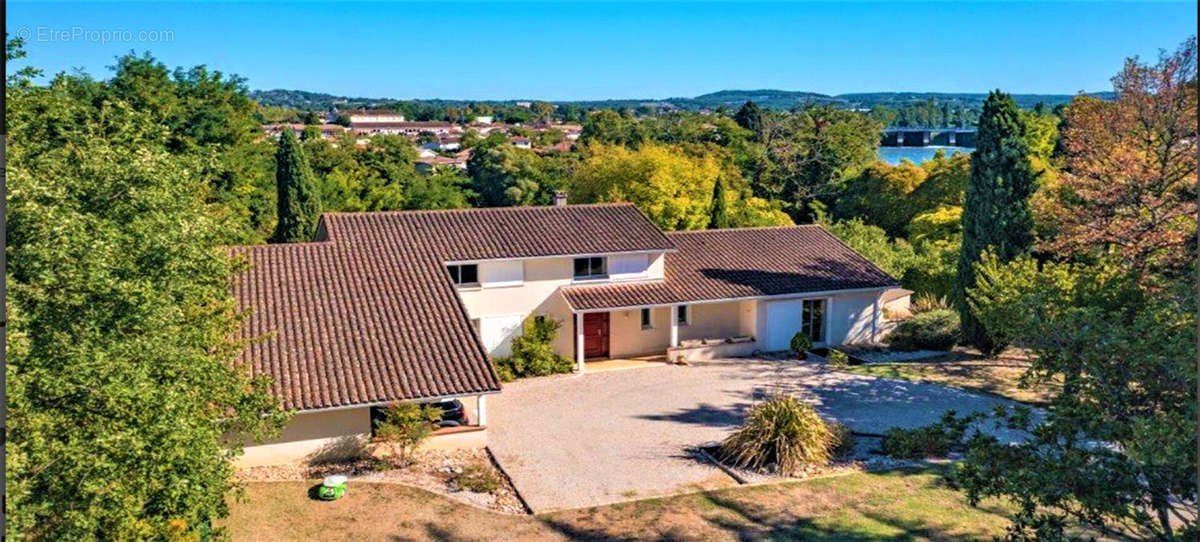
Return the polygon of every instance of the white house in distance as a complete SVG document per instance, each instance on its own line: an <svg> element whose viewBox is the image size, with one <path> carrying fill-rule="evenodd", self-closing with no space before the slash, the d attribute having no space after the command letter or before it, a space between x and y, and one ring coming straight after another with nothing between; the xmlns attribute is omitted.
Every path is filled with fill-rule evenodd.
<svg viewBox="0 0 1200 542"><path fill-rule="evenodd" d="M486 396L502 389L488 357L506 354L528 318L548 318L562 323L553 349L574 361L577 372L586 372L590 360L648 356L693 360L733 357L787 349L794 334L807 332L818 346L873 341L880 331L882 298L898 282L817 225L663 233L631 204L567 205L565 195L559 195L554 206L324 214L314 242L232 248L252 264L234 288L240 306L249 312L243 336L268 338L253 343L243 355L255 374L269 375L284 407L298 412L277 441L248 447L241 464L258 465L306 460L364 439L371 433L371 408L398 400L427 401L462 399L473 425L435 436L433 446L482 446L486 441Z"/></svg>
<svg viewBox="0 0 1200 542"><path fill-rule="evenodd" d="M391 123L401 123L406 121L405 116L400 112L385 110L377 110L358 109L338 112L339 117L345 117L352 125L356 124L361 125L368 124Z"/></svg>

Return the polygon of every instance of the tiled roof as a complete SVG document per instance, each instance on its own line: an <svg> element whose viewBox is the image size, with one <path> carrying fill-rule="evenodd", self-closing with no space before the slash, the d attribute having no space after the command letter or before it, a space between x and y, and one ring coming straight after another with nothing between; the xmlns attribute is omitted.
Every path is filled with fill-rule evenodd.
<svg viewBox="0 0 1200 542"><path fill-rule="evenodd" d="M899 283L818 225L803 226L675 232L667 234L678 250L666 256L664 281L656 282L564 287L562 292L574 310L588 310L754 297L837 290L895 286Z"/></svg>
<svg viewBox="0 0 1200 542"><path fill-rule="evenodd" d="M342 246L332 242L240 247L234 252L246 255L252 266L239 280L235 291L241 307L250 311L243 329L244 338L267 337L250 345L242 356L252 364L254 373L273 377L272 390L288 409L311 409L500 390L499 384L453 288L439 263L419 254L397 254L384 247Z"/></svg>
<svg viewBox="0 0 1200 542"><path fill-rule="evenodd" d="M411 211L360 213L330 213L323 215L323 224L329 238L341 243L371 243L391 242L412 246L420 245L442 256L445 261L459 261L671 250L675 245L631 203L608 204L470 209L431 211Z"/></svg>
<svg viewBox="0 0 1200 542"><path fill-rule="evenodd" d="M266 338L252 343L242 355L256 373L273 377L273 390L286 408L301 410L496 391L501 388L467 313L443 266L444 261L670 249L674 245L631 205L606 205L342 214L327 214L322 217L323 242L235 247L232 252L246 257L252 267L237 280L234 291L241 308L249 312L241 334L245 339Z"/></svg>

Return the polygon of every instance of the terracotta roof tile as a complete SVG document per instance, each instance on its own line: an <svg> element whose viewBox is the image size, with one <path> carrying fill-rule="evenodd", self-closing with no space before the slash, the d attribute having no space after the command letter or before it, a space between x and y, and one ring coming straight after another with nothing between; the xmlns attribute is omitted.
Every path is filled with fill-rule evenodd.
<svg viewBox="0 0 1200 542"><path fill-rule="evenodd" d="M670 249L674 245L631 205L576 205L551 207L344 214L323 215L324 242L236 247L230 251L247 258L252 267L238 278L234 290L241 307L249 312L241 334L245 339L266 338L252 343L242 355L256 373L273 377L273 391L288 409L313 409L411 399L498 391L501 387L466 312L443 266L444 261Z"/></svg>
<svg viewBox="0 0 1200 542"><path fill-rule="evenodd" d="M896 286L898 282L818 225L788 227L713 230L668 233L667 237L677 246L677 252L666 255L664 282L565 287L562 292L575 311L778 295L821 291Z"/></svg>

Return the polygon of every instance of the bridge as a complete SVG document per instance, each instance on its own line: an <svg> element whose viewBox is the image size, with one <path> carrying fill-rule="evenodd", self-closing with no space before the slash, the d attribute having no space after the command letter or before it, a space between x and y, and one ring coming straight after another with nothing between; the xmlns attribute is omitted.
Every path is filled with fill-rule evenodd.
<svg viewBox="0 0 1200 542"><path fill-rule="evenodd" d="M920 147L932 145L975 147L976 128L956 128L952 127L940 128L918 127L890 127L885 129L880 145L891 147Z"/></svg>

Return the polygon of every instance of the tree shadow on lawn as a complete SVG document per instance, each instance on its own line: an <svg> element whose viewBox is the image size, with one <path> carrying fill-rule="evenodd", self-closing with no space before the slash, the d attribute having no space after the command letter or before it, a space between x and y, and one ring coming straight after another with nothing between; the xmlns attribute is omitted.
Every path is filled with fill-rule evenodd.
<svg viewBox="0 0 1200 542"><path fill-rule="evenodd" d="M907 540L925 538L937 540L959 539L966 536L987 538L991 534L982 529L967 533L961 528L880 512L867 502L845 503L853 515L842 521L817 521L831 515L817 507L806 516L793 511L793 507L766 494L784 489L768 486L706 492L683 498L697 501L680 505L681 511L659 501L640 509L637 503L627 503L616 518L609 512L597 517L594 510L581 521L541 517L543 523L570 540L589 541L611 540L618 541L688 542L724 538L742 541L780 540L857 541ZM898 476L931 471L915 469L884 474ZM945 489L940 477L926 484L930 489ZM786 495L781 499L797 499L801 495ZM986 513L1001 513L997 510L982 509Z"/></svg>

